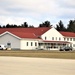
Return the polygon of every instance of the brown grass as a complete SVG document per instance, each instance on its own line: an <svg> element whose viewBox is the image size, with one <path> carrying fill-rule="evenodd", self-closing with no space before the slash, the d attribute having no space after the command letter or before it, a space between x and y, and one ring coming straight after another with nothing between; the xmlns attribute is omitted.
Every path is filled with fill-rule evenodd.
<svg viewBox="0 0 75 75"><path fill-rule="evenodd" d="M75 51L46 51L40 50L36 51L38 50L32 51L34 50L30 50L26 51L28 50L23 51L19 50L13 50L9 51L5 50L7 51L0 51L0 56L11 56L24 57L35 57L48 58L56 58L69 59L75 59Z"/></svg>

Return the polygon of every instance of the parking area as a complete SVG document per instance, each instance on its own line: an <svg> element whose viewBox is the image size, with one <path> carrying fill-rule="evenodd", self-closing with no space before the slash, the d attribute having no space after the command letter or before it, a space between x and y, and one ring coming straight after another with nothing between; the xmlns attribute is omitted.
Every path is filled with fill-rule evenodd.
<svg viewBox="0 0 75 75"><path fill-rule="evenodd" d="M0 75L75 75L75 60L67 59L57 59L43 58L35 58L21 57L10 57L0 56Z"/></svg>

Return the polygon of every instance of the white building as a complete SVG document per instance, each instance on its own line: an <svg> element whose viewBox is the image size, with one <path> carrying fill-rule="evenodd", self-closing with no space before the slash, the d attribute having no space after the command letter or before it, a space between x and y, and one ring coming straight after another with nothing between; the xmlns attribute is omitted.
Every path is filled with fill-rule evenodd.
<svg viewBox="0 0 75 75"><path fill-rule="evenodd" d="M42 28L1 28L0 31L0 44L2 44L6 45L6 46L11 48L12 49L30 50L35 50L37 48L42 48L46 50L48 49L51 50L57 50L62 46L68 45L73 47L74 49L75 47L75 33L71 32L59 32L54 28L44 27L40 27Z"/></svg>

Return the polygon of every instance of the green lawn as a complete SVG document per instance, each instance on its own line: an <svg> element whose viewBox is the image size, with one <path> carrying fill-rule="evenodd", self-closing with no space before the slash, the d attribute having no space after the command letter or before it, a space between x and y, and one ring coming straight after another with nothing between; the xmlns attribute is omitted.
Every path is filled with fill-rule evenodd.
<svg viewBox="0 0 75 75"><path fill-rule="evenodd" d="M11 56L24 57L37 57L41 58L39 57L44 58L56 58L69 59L75 59L75 51L49 51L37 50L39 51L35 50L36 51L31 50L27 51L28 50L23 51L19 50L15 51L17 50L6 51L8 50L4 51L1 51L0 49L0 56Z"/></svg>

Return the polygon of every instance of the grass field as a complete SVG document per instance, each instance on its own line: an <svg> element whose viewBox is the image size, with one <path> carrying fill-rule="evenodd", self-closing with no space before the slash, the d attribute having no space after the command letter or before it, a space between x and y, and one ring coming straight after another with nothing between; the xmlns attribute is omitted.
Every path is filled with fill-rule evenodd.
<svg viewBox="0 0 75 75"><path fill-rule="evenodd" d="M75 59L75 51L46 51L40 50L36 51L38 50L32 51L34 50L27 50L29 51L25 50L27 51L16 50L6 51L8 50L4 51L1 51L0 49L0 56L11 56L24 57L37 57L41 58L39 57L44 58L56 58L69 59Z"/></svg>

